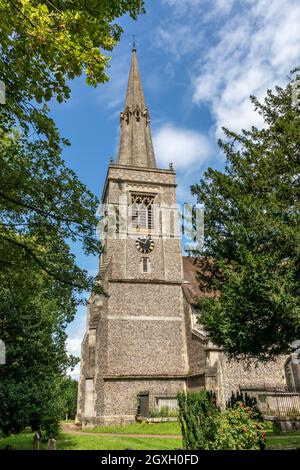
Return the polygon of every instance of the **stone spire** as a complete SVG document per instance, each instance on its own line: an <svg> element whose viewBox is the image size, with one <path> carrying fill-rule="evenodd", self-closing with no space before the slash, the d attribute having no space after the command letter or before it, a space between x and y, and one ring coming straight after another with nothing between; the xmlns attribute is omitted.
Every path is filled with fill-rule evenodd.
<svg viewBox="0 0 300 470"><path fill-rule="evenodd" d="M150 168L156 168L156 165L150 127L150 118L148 110L145 103L137 61L135 43L132 50L132 58L126 97L124 111L120 113L120 124L121 130L118 160L118 164Z"/></svg>

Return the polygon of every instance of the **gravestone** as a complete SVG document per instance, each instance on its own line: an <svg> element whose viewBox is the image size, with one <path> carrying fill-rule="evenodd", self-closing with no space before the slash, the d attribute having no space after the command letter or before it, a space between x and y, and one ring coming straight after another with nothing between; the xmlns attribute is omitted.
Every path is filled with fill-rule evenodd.
<svg viewBox="0 0 300 470"><path fill-rule="evenodd" d="M54 439L49 439L48 441L47 450L56 450L57 448L56 444L56 440Z"/></svg>
<svg viewBox="0 0 300 470"><path fill-rule="evenodd" d="M34 436L33 445L33 450L40 450L40 437L39 433L36 432Z"/></svg>

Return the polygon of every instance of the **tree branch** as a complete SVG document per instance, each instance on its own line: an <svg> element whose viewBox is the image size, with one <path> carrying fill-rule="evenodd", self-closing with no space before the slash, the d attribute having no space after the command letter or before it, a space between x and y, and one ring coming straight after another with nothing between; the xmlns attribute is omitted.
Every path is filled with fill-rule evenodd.
<svg viewBox="0 0 300 470"><path fill-rule="evenodd" d="M24 250L39 266L43 271L51 277L62 283L81 290L85 289L87 287L72 282L65 279L64 279L46 267L44 263L38 258L28 246L21 242L13 239L2 234L0 234L1 239L2 238L8 242L13 244Z"/></svg>
<svg viewBox="0 0 300 470"><path fill-rule="evenodd" d="M74 220L70 219L69 219L55 215L50 212L46 212L30 204L22 202L22 201L14 199L0 191L0 197L1 197L6 200L22 207L32 210L37 213L43 216L44 217L50 217L59 221L64 222L67 224L72 223L80 225L78 224L80 223Z"/></svg>

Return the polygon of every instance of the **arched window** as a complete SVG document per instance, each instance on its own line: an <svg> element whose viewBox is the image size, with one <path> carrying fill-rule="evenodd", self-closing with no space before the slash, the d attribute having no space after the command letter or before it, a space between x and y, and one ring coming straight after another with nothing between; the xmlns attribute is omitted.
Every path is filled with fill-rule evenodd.
<svg viewBox="0 0 300 470"><path fill-rule="evenodd" d="M300 393L300 364L293 364L292 359L293 358L289 358L285 365L285 373L288 390L289 392L293 392Z"/></svg>
<svg viewBox="0 0 300 470"><path fill-rule="evenodd" d="M132 228L146 229L150 230L154 228L153 206L154 200L154 196L148 195L137 194L133 194L131 199L132 199Z"/></svg>

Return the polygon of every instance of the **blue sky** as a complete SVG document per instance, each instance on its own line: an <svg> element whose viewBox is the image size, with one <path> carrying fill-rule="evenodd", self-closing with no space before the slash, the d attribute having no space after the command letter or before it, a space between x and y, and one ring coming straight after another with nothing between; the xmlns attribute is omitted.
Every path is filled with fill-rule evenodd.
<svg viewBox="0 0 300 470"><path fill-rule="evenodd" d="M165 169L172 160L177 173L178 191L178 203L190 200L189 186L198 181L207 167L223 168L224 162L216 144L217 138L222 136L222 125L237 131L253 124L261 126L261 117L253 112L249 99L249 94L254 94L260 98L264 96L267 88L285 84L290 70L300 63L300 3L296 0L146 0L146 15L141 15L136 22L125 16L120 22L124 29L121 41L113 52L108 71L110 81L95 88L86 86L83 78L73 81L71 99L66 103L53 105L52 114L63 136L69 139L73 145L64 151L64 159L90 190L100 197L110 157L117 158L119 130L119 114L123 107L130 64L132 36L136 35L138 59L146 102L150 111L152 132L158 166ZM76 354L80 353L80 343L84 333L86 313L84 307L80 307L75 320L69 327L69 351ZM78 247L73 247L79 264L93 274L97 272L98 262L96 258L83 256Z"/></svg>

